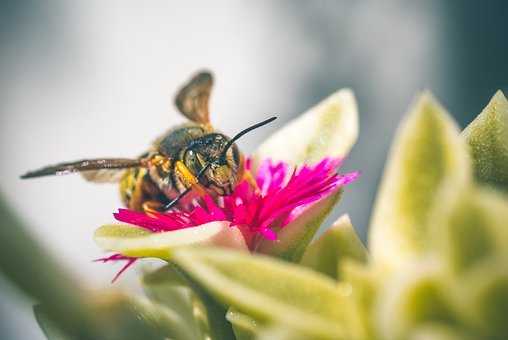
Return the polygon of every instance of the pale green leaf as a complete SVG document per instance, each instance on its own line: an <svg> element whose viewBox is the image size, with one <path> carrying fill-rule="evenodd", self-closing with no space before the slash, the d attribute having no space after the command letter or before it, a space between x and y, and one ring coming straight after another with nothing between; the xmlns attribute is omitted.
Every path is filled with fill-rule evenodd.
<svg viewBox="0 0 508 340"><path fill-rule="evenodd" d="M210 335L205 308L192 290L188 285L186 280L173 267L168 265L161 268L156 271L143 276L142 281L142 285L145 292L150 299L164 306L178 316L177 324L170 326L180 331L180 335L177 339L187 339L192 340L205 339Z"/></svg>
<svg viewBox="0 0 508 340"><path fill-rule="evenodd" d="M474 338L468 332L457 327L453 327L445 324L430 323L432 324L426 324L417 328L413 330L409 339L412 340L473 340Z"/></svg>
<svg viewBox="0 0 508 340"><path fill-rule="evenodd" d="M376 202L370 228L369 243L374 261L389 268L398 267L424 253L428 245L428 225L429 213L437 202L435 197L445 187L460 187L470 180L470 163L466 146L454 121L428 92L420 96L399 128L392 146Z"/></svg>
<svg viewBox="0 0 508 340"><path fill-rule="evenodd" d="M351 259L345 259L339 263L339 275L342 280L339 284L339 288L347 298L348 308L347 316L349 332L353 335L352 338L360 340L365 340L374 339L377 333L373 316L373 309L377 300L378 292L383 283L381 273L376 270L377 269Z"/></svg>
<svg viewBox="0 0 508 340"><path fill-rule="evenodd" d="M254 319L245 314L238 311L231 307L226 314L226 319L232 324L235 336L237 340L253 340L259 332L259 323Z"/></svg>
<svg viewBox="0 0 508 340"><path fill-rule="evenodd" d="M453 311L452 303L449 298L449 292L445 283L442 278L442 269L437 263L431 262L420 263L416 262L411 266L389 278L379 295L380 299L376 311L377 327L380 331L384 339L395 340L406 340L413 329L420 325L432 322L450 324L456 323L456 318Z"/></svg>
<svg viewBox="0 0 508 340"><path fill-rule="evenodd" d="M303 254L319 228L340 198L342 193L342 189L336 192L306 208L302 214L293 221L277 232L277 241L263 239L256 250L257 252L278 257L291 262L299 262Z"/></svg>
<svg viewBox="0 0 508 340"><path fill-rule="evenodd" d="M311 268L329 276L334 279L341 279L338 271L340 263L345 259L353 259L364 263L367 259L367 252L361 241L358 237L348 215L343 215L322 235L307 248L302 259L301 264Z"/></svg>
<svg viewBox="0 0 508 340"><path fill-rule="evenodd" d="M481 338L504 339L508 339L508 324L505 319L508 314L508 258L500 256L487 259L480 265L475 266L475 268L464 275L456 282L454 289L451 290L455 299L457 313L463 316L464 320L480 334Z"/></svg>
<svg viewBox="0 0 508 340"><path fill-rule="evenodd" d="M356 141L358 134L358 116L355 98L351 90L343 89L335 93L299 117L290 122L267 139L258 149L254 156L257 161L269 158L275 160L284 161L293 165L299 165L303 163L314 163L325 157L345 157Z"/></svg>
<svg viewBox="0 0 508 340"><path fill-rule="evenodd" d="M116 224L103 226L96 230L94 238L97 244L102 248L109 251L115 251L127 256L138 257L154 257L164 259L170 259L172 251L181 246L204 245L227 247L238 249L247 249L244 238L238 228L234 227L230 227L228 222L211 222L200 226L167 232L151 233L142 228L129 225Z"/></svg>
<svg viewBox="0 0 508 340"><path fill-rule="evenodd" d="M49 319L44 310L40 305L34 306L34 311L35 317L39 326L48 340L72 340L77 338L69 336L66 333L52 321Z"/></svg>
<svg viewBox="0 0 508 340"><path fill-rule="evenodd" d="M251 255L229 250L213 248L181 248L174 252L173 261L184 271L213 296L217 299L256 320L263 323L280 323L316 339L340 339L345 336L342 323L344 319L343 296L336 286L335 282L325 276L308 269L267 257L258 255Z"/></svg>
<svg viewBox="0 0 508 340"><path fill-rule="evenodd" d="M473 160L475 176L479 182L489 184L497 188L508 192L508 101L501 91L498 91L477 118L464 130L463 135L467 141L471 148Z"/></svg>
<svg viewBox="0 0 508 340"><path fill-rule="evenodd" d="M86 303L86 297L83 291L79 289L79 283L59 265L58 261L37 242L28 231L29 229L8 206L3 196L0 196L0 239L4 241L1 249L0 264L0 274L16 286L25 294L45 307L45 315L56 327L77 338L84 339L95 339L102 333L95 326L95 317Z"/></svg>
<svg viewBox="0 0 508 340"><path fill-rule="evenodd" d="M254 339L259 340L307 340L312 339L303 334L302 334L292 329L286 327L280 326L273 326L265 329L259 332L259 335Z"/></svg>
<svg viewBox="0 0 508 340"><path fill-rule="evenodd" d="M461 190L444 191L436 198L442 203L437 206L430 224L432 232L433 243L439 253L449 266L453 273L458 274L473 267L474 265L488 257L503 253L508 253L508 199L503 195L491 189L483 188L467 187Z"/></svg>

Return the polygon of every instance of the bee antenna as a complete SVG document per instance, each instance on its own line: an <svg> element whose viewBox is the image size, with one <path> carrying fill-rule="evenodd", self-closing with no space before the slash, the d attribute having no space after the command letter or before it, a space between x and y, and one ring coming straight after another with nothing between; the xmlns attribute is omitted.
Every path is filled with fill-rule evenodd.
<svg viewBox="0 0 508 340"><path fill-rule="evenodd" d="M251 126L243 130L238 133L231 139L228 142L225 146L222 152L219 160L222 162L225 159L227 151L229 150L236 141L249 132L272 122L278 118L275 116L258 123Z"/></svg>

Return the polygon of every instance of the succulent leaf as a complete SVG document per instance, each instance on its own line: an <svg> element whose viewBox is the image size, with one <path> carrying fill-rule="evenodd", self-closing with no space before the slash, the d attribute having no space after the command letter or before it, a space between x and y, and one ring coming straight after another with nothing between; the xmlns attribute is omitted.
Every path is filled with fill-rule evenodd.
<svg viewBox="0 0 508 340"><path fill-rule="evenodd" d="M409 338L411 340L473 340L474 338L472 337L463 330L444 324L434 323L430 323L417 327L411 334Z"/></svg>
<svg viewBox="0 0 508 340"><path fill-rule="evenodd" d="M175 328L181 329L181 333L180 337L175 339L190 340L205 339L210 336L210 332L205 308L202 303L189 286L184 278L176 271L174 267L168 265L161 268L154 272L144 275L142 279L142 286L147 296L153 301L164 306L169 310L173 311L180 319Z"/></svg>
<svg viewBox="0 0 508 340"><path fill-rule="evenodd" d="M400 126L392 146L376 202L371 222L369 240L373 260L389 268L396 268L418 257L427 250L429 237L428 226L429 213L436 202L435 197L445 187L461 187L470 180L470 164L466 146L454 121L429 93L424 93L416 101L405 120Z"/></svg>
<svg viewBox="0 0 508 340"><path fill-rule="evenodd" d="M508 229L506 224L508 220L508 199L503 195L489 188L467 187L461 190L445 191L436 198L442 203L437 206L434 216L431 220L432 242L438 252L454 274L460 274L489 257L508 253Z"/></svg>
<svg viewBox="0 0 508 340"><path fill-rule="evenodd" d="M315 272L295 265L258 255L250 255L230 250L211 248L182 248L174 251L173 261L186 273L203 287L206 291L217 299L261 323L280 323L309 336L318 339L340 339L345 336L343 326L344 314L343 297L332 280Z"/></svg>
<svg viewBox="0 0 508 340"><path fill-rule="evenodd" d="M467 128L463 131L462 135L471 147L475 177L481 183L488 184L498 189L508 192L508 101L502 92L498 91L484 109Z"/></svg>
<svg viewBox="0 0 508 340"><path fill-rule="evenodd" d="M340 279L339 270L340 263L346 259L352 259L361 262L366 262L367 258L367 251L357 235L348 215L343 215L323 234L308 247L305 252L302 259L301 264L327 275L334 279Z"/></svg>
<svg viewBox="0 0 508 340"><path fill-rule="evenodd" d="M226 318L232 325L235 336L237 340L251 340L256 339L257 335L259 332L259 323L255 320L247 315L238 311L231 307L226 314Z"/></svg>
<svg viewBox="0 0 508 340"><path fill-rule="evenodd" d="M430 262L426 263L415 263L413 268L394 275L384 284L376 310L377 327L384 339L407 339L415 327L422 324L435 322L453 325L457 322L445 283L443 283L441 269L437 263Z"/></svg>
<svg viewBox="0 0 508 340"><path fill-rule="evenodd" d="M457 314L462 316L466 323L479 334L478 338L487 339L504 339L508 338L508 325L506 321L506 316L508 312L508 273L507 258L499 256L488 259L463 276L456 282L453 290L454 294Z"/></svg>
<svg viewBox="0 0 508 340"><path fill-rule="evenodd" d="M245 241L240 231L235 227L230 227L228 222L211 222L199 226L168 232L152 233L141 228L130 225L115 224L103 226L96 230L94 238L97 244L105 250L118 252L125 256L140 257L154 257L164 259L170 259L172 251L179 247L197 245L203 246L210 245L229 247L246 250L247 248Z"/></svg>
<svg viewBox="0 0 508 340"><path fill-rule="evenodd" d="M348 89L342 89L333 94L308 111L286 125L271 136L260 146L255 154L255 162L269 158L275 160L284 161L294 165L299 165L305 163L312 164L325 157L345 157L356 141L358 134L358 118L357 107L353 92Z"/></svg>
<svg viewBox="0 0 508 340"><path fill-rule="evenodd" d="M34 315L39 326L48 340L69 340L76 339L68 335L49 318L41 305L37 305L33 307L34 311Z"/></svg>

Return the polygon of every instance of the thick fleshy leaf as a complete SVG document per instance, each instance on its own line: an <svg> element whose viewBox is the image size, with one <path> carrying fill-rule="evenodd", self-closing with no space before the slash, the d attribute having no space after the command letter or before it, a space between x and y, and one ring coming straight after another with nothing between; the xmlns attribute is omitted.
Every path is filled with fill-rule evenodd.
<svg viewBox="0 0 508 340"><path fill-rule="evenodd" d="M301 264L327 275L334 279L340 279L339 270L339 264L345 259L353 259L364 263L367 259L367 252L361 241L358 237L348 215L343 215L322 235L308 247L303 256Z"/></svg>
<svg viewBox="0 0 508 340"><path fill-rule="evenodd" d="M173 261L186 273L203 287L206 291L219 300L261 323L280 323L312 338L319 339L340 339L346 337L342 324L345 316L342 301L344 297L337 288L335 282L325 276L308 269L267 257L258 255L251 255L229 250L213 248L181 248L174 251Z"/></svg>
<svg viewBox="0 0 508 340"><path fill-rule="evenodd" d="M476 329L482 339L508 339L508 324L505 319L508 314L508 261L507 257L494 257L485 261L463 276L457 281L455 287L452 291L457 306L456 311L463 316L465 321L474 328Z"/></svg>
<svg viewBox="0 0 508 340"><path fill-rule="evenodd" d="M168 326L178 332L179 337L173 334L172 338L193 340L206 339L210 337L209 327L205 308L199 299L188 285L185 279L176 271L174 267L168 265L161 268L156 271L143 276L142 283L145 292L150 299L172 311L177 317L173 319L178 322L173 325Z"/></svg>
<svg viewBox="0 0 508 340"><path fill-rule="evenodd" d="M388 280L379 295L380 299L376 311L377 326L384 339L397 340L407 339L413 329L419 325L433 322L451 324L457 322L453 310L452 303L449 298L449 293L442 279L442 268L434 262L426 262L424 263L414 263L413 267L395 275Z"/></svg>
<svg viewBox="0 0 508 340"><path fill-rule="evenodd" d="M309 338L304 334L299 333L294 330L290 329L286 327L278 326L273 326L262 330L256 338L256 340L308 340Z"/></svg>
<svg viewBox="0 0 508 340"><path fill-rule="evenodd" d="M431 323L433 324L428 324L418 327L414 330L408 340L473 340L474 338L471 334L467 334L465 330L461 330L460 328L447 325L443 324Z"/></svg>
<svg viewBox="0 0 508 340"><path fill-rule="evenodd" d="M80 284L59 265L57 260L36 241L28 231L29 229L6 203L4 197L0 194L0 238L3 242L0 259L0 274L16 286L25 294L45 307L45 315L55 326L63 330L62 334L66 333L76 338L85 339L98 339L103 331L96 326L96 317L92 312L90 307L86 302L88 295L80 288Z"/></svg>
<svg viewBox="0 0 508 340"><path fill-rule="evenodd" d="M245 241L240 231L235 227L231 227L228 222L212 222L199 226L167 232L151 233L145 229L130 225L115 224L103 226L96 230L94 238L97 244L105 250L118 252L126 256L139 257L154 257L164 259L170 259L172 250L182 246L201 245L228 247L246 250L247 248Z"/></svg>
<svg viewBox="0 0 508 340"><path fill-rule="evenodd" d="M277 232L277 241L263 239L257 249L257 252L277 257L295 263L300 261L307 247L312 240L321 225L341 197L342 189L321 200L307 208L304 212L293 221Z"/></svg>
<svg viewBox="0 0 508 340"><path fill-rule="evenodd" d="M461 190L443 192L436 198L442 203L436 207L431 223L433 243L440 254L455 274L460 274L489 257L498 254L508 254L508 198L492 189L482 189L467 187Z"/></svg>
<svg viewBox="0 0 508 340"><path fill-rule="evenodd" d="M437 202L435 197L445 187L460 187L470 180L470 162L465 144L454 121L428 92L419 97L399 129L392 146L376 202L370 228L369 242L373 260L389 268L397 267L417 257L425 251L428 244L428 225L429 213Z"/></svg>
<svg viewBox="0 0 508 340"><path fill-rule="evenodd" d="M293 165L299 165L304 163L312 164L326 157L345 157L356 141L358 134L358 118L356 102L352 91L348 89L341 89L299 117L290 122L267 139L258 149L254 156L257 162L264 159L270 158L274 160L281 160Z"/></svg>
<svg viewBox="0 0 508 340"><path fill-rule="evenodd" d="M226 319L232 324L235 336L237 340L251 340L256 339L256 337L259 332L259 323L255 320L247 315L238 311L231 307L226 314Z"/></svg>
<svg viewBox="0 0 508 340"><path fill-rule="evenodd" d="M508 192L508 101L501 91L498 91L478 117L463 131L463 136L467 141L471 148L473 160L475 176L479 182L488 184Z"/></svg>
<svg viewBox="0 0 508 340"><path fill-rule="evenodd" d="M186 314L187 320L191 323L195 333L198 333L195 339L222 340L234 340L234 335L231 325L225 318L226 312L226 308L218 303L189 276L172 263L155 272L145 276L144 281L144 286L149 296L174 310L179 310ZM189 304L191 307L191 311L192 317L188 314ZM186 293L190 290L189 294Z"/></svg>
<svg viewBox="0 0 508 340"><path fill-rule="evenodd" d="M48 307L39 304L34 310L38 322L49 340L58 339L142 339L164 340L172 336L176 339L182 339L181 327L177 326L179 322L179 316L161 305L152 302L144 298L136 296L126 296L117 292L102 292L89 296L87 303L96 318L95 324L90 325L90 332L97 334L93 338L84 337L80 335L67 336L61 329L60 323L51 321L48 317ZM69 313L74 312L70 309Z"/></svg>
<svg viewBox="0 0 508 340"><path fill-rule="evenodd" d="M34 306L34 311L35 317L39 326L48 340L71 340L76 339L69 336L58 326L52 321L48 317L44 310L40 305Z"/></svg>
<svg viewBox="0 0 508 340"><path fill-rule="evenodd" d="M349 332L352 334L352 338L362 340L375 339L377 333L373 316L374 305L377 300L378 292L383 283L381 274L376 269L351 259L345 259L339 263L339 275L342 280L339 284L339 287L347 298L347 302L349 305L347 316Z"/></svg>

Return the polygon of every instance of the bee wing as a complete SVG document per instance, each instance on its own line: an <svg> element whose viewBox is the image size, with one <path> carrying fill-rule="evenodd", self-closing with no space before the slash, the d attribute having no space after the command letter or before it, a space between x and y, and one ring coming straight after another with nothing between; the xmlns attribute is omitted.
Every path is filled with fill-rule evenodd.
<svg viewBox="0 0 508 340"><path fill-rule="evenodd" d="M213 78L212 74L206 71L202 71L194 76L178 93L175 99L175 104L181 113L190 120L197 123L205 124L209 123L209 99L213 83Z"/></svg>
<svg viewBox="0 0 508 340"><path fill-rule="evenodd" d="M47 166L37 170L28 172L20 177L23 179L54 175L63 175L78 172L83 172L83 175L86 179L93 180L101 178L98 174L94 175L95 170L104 170L116 172L123 169L143 166L140 159L126 159L116 158L114 159L102 158L100 159L88 159L71 162L61 163L54 165ZM105 179L105 172L102 178ZM84 172L90 172L89 174L85 174Z"/></svg>
<svg viewBox="0 0 508 340"><path fill-rule="evenodd" d="M125 173L125 170L121 169L115 169L111 170L107 169L102 169L98 170L93 170L83 171L79 174L87 181L97 183L115 183L119 182Z"/></svg>

